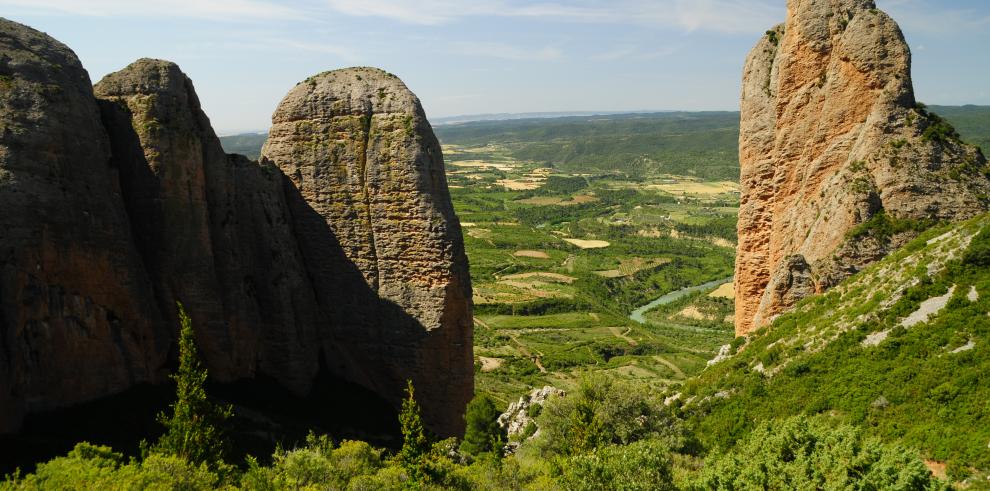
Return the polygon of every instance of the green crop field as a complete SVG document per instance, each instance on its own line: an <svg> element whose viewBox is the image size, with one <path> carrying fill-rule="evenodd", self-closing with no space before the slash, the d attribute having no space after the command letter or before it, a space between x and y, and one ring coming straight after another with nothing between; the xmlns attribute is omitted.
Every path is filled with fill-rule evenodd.
<svg viewBox="0 0 990 491"><path fill-rule="evenodd" d="M534 161L517 159L510 147L498 142L475 147L451 143L444 144L452 198L463 227L474 289L475 316L476 391L490 393L504 406L536 385L573 386L585 370L604 371L617 378L638 379L659 386L681 381L700 370L718 348L732 339L732 327L723 308L715 322L655 317L642 324L629 319L631 311L671 291L731 276L739 189L732 181L705 181L696 177L659 174L647 177L585 168L572 173ZM706 292L678 302L686 307L708 297Z"/></svg>

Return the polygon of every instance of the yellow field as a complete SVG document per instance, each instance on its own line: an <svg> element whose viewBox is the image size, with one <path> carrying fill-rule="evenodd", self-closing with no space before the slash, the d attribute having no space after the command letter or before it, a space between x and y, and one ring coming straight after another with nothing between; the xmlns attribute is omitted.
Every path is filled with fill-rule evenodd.
<svg viewBox="0 0 990 491"><path fill-rule="evenodd" d="M503 280L525 280L529 279L544 280L552 282L571 284L578 278L557 273L545 272L530 272L528 273L522 273L510 275L503 277Z"/></svg>
<svg viewBox="0 0 990 491"><path fill-rule="evenodd" d="M521 257L541 259L550 259L550 257L547 253L542 251L526 250L516 251L513 255L516 257Z"/></svg>
<svg viewBox="0 0 990 491"><path fill-rule="evenodd" d="M723 284L709 294L710 297L719 298L735 299L734 287L732 282Z"/></svg>
<svg viewBox="0 0 990 491"><path fill-rule="evenodd" d="M618 278L632 275L644 269L656 267L670 262L670 259L664 258L645 259L643 258L636 257L629 259L625 259L620 262L620 266L616 269L601 271L594 271L597 275L608 278Z"/></svg>
<svg viewBox="0 0 990 491"><path fill-rule="evenodd" d="M517 168L519 165L500 162L493 162L477 160L467 160L463 161L450 162L451 166L466 168L489 169L493 168L502 171L511 171Z"/></svg>
<svg viewBox="0 0 990 491"><path fill-rule="evenodd" d="M678 182L657 184L652 184L645 187L651 189L657 189L675 195L714 195L728 193L736 193L740 191L739 184L727 181L713 182L702 182L682 181Z"/></svg>
<svg viewBox="0 0 990 491"><path fill-rule="evenodd" d="M534 190L540 188L544 182L535 178L527 178L525 179L506 179L498 180L497 183L509 190L518 191Z"/></svg>
<svg viewBox="0 0 990 491"><path fill-rule="evenodd" d="M609 242L601 240L587 240L568 238L563 239L563 240L582 249L588 249L605 248L611 245Z"/></svg>

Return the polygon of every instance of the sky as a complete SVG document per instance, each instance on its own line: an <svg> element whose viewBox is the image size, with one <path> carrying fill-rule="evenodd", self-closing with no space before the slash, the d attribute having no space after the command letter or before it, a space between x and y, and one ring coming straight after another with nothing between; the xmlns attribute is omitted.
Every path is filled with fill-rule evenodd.
<svg viewBox="0 0 990 491"><path fill-rule="evenodd" d="M0 15L48 33L75 50L94 82L143 56L176 61L193 81L203 106L219 134L266 130L276 105L290 88L314 73L350 66L377 66L400 76L421 99L430 118L471 114L582 111L737 110L743 59L760 36L787 15L785 0L0 0ZM930 104L990 104L990 0L877 0L877 5L898 20L912 48L917 99Z"/></svg>

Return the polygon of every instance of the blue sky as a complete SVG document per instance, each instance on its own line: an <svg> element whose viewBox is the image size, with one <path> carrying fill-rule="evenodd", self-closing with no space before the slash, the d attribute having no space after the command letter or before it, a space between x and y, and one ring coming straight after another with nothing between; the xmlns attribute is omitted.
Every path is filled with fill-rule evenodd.
<svg viewBox="0 0 990 491"><path fill-rule="evenodd" d="M193 80L206 111L220 134L265 129L279 100L297 82L323 70L356 65L378 66L398 75L419 95L430 117L499 112L665 110L736 110L742 59L763 32L784 19L786 0L108 0L0 0L0 15L47 32L75 49L94 81L142 56L175 60ZM877 4L900 22L914 53L914 82L919 99L931 104L990 104L990 0L877 0Z"/></svg>

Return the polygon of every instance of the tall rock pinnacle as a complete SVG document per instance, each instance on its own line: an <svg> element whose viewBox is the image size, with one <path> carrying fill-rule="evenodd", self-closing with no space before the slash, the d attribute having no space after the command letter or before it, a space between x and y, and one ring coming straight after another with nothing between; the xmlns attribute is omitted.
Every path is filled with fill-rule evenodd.
<svg viewBox="0 0 990 491"><path fill-rule="evenodd" d="M736 273L736 331L739 336L761 326L805 296L829 288L905 242L930 222L962 219L986 210L990 186L986 159L977 148L962 143L950 126L915 101L910 75L911 53L897 24L870 0L788 0L787 22L767 32L745 62L741 103L740 157L742 193Z"/></svg>
<svg viewBox="0 0 990 491"><path fill-rule="evenodd" d="M333 345L338 351L331 369L374 389L394 402L401 400L405 378L414 381L427 420L450 422L444 433L454 433L464 425L459 416L473 393L471 290L460 227L451 205L440 147L415 95L395 76L373 68L353 68L322 73L297 85L286 95L274 114L269 138L262 151L261 162L275 164L294 185L289 201L303 253L323 308L331 315ZM379 306L369 310L369 302Z"/></svg>

